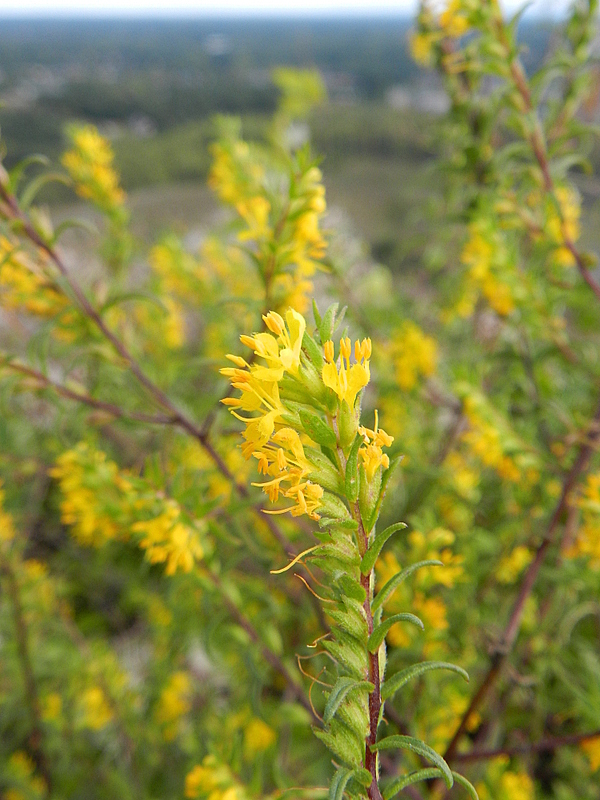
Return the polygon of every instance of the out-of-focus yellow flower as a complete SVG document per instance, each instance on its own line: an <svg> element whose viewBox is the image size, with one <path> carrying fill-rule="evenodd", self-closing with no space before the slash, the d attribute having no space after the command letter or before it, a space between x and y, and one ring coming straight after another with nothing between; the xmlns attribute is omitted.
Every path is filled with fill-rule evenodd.
<svg viewBox="0 0 600 800"><path fill-rule="evenodd" d="M439 24L442 31L445 36L453 38L458 38L465 34L469 28L469 24L464 3L460 0L449 0L446 7L439 17Z"/></svg>
<svg viewBox="0 0 600 800"><path fill-rule="evenodd" d="M580 745L581 748L589 759L591 771L594 772L600 770L600 737L595 738L582 741Z"/></svg>
<svg viewBox="0 0 600 800"><path fill-rule="evenodd" d="M81 443L60 456L50 474L59 481L62 494L61 507L61 520L71 527L77 539L84 545L100 546L113 539L129 539L132 532L139 535L139 546L146 551L146 558L152 563L164 563L166 575L173 575L179 569L189 573L197 560L204 556L201 540L202 527L200 522L189 524L185 522L179 505L175 500L162 498L156 494L137 490L130 476L120 471L116 463L107 459L103 452L91 448L85 443Z"/></svg>
<svg viewBox="0 0 600 800"><path fill-rule="evenodd" d="M420 327L411 321L404 321L392 340L390 346L390 354L393 359L396 379L399 387L404 390L409 390L415 387L420 377L429 377L434 373L437 365L437 344L433 338L423 333Z"/></svg>
<svg viewBox="0 0 600 800"><path fill-rule="evenodd" d="M7 544L13 541L15 537L15 530L12 516L7 512L3 508L5 498L5 494L2 488L2 484L0 481L0 541Z"/></svg>
<svg viewBox="0 0 600 800"><path fill-rule="evenodd" d="M69 301L54 282L44 274L47 258L42 252L38 253L36 262L15 244L4 236L0 236L0 305L9 310L23 312L46 319L57 317L68 306Z"/></svg>
<svg viewBox="0 0 600 800"><path fill-rule="evenodd" d="M113 713L107 701L103 691L100 687L91 687L85 691L81 697L81 703L84 715L84 724L88 727L94 730L100 730L110 723L113 718Z"/></svg>
<svg viewBox="0 0 600 800"><path fill-rule="evenodd" d="M186 777L185 786L185 797L191 800L196 800L200 798L209 798L209 800L246 800L247 796L243 786L238 783L227 766L218 762L214 756L210 755L205 757L201 765L196 765Z"/></svg>
<svg viewBox="0 0 600 800"><path fill-rule="evenodd" d="M501 560L496 572L496 577L500 583L509 584L514 583L520 574L531 561L533 557L531 550L525 546L521 545L513 549L510 555L506 556Z"/></svg>
<svg viewBox="0 0 600 800"><path fill-rule="evenodd" d="M101 210L109 214L121 213L125 198L125 194L119 184L119 178L113 166L114 154L108 141L102 137L94 126L88 125L80 127L72 127L68 133L74 148L63 155L62 163L75 182L77 194L93 201Z"/></svg>
<svg viewBox="0 0 600 800"><path fill-rule="evenodd" d="M253 717L248 723L244 730L244 738L243 742L245 759L250 762L254 759L256 755L268 749L276 740L276 733L269 725L259 718Z"/></svg>
<svg viewBox="0 0 600 800"><path fill-rule="evenodd" d="M569 267L576 265L575 259L569 247L577 242L580 234L580 225L581 203L577 191L571 186L558 186L553 197L548 197L546 207L545 231L555 246L554 258L560 266Z"/></svg>
<svg viewBox="0 0 600 800"><path fill-rule="evenodd" d="M141 534L140 547L146 551L146 558L152 563L166 563L165 573L172 576L180 569L188 574L193 568L195 562L203 557L203 549L199 541L198 532L181 520L181 508L174 500L166 500L164 511L158 516L151 519L141 520L132 525L132 531Z"/></svg>
<svg viewBox="0 0 600 800"><path fill-rule="evenodd" d="M507 771L502 776L500 782L500 789L502 793L502 798L508 800L532 800L535 796L535 791L533 782L527 773L519 773Z"/></svg>
<svg viewBox="0 0 600 800"><path fill-rule="evenodd" d="M177 735L180 719L190 711L191 705L191 695L192 685L189 675L181 670L172 674L161 693L155 712L156 721L163 727L163 736L168 741L173 740Z"/></svg>

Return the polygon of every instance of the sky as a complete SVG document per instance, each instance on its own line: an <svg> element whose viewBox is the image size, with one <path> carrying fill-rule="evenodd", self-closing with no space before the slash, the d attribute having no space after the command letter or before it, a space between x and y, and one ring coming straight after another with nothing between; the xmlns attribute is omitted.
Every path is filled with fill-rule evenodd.
<svg viewBox="0 0 600 800"><path fill-rule="evenodd" d="M417 0L323 0L0 0L0 16L45 15L91 15L112 16L116 15L155 16L191 15L198 16L232 14L308 14L391 13L413 13L418 5ZM537 0L533 4L533 11L559 14L567 8L570 0ZM504 0L503 5L510 11L515 11L522 4L517 0Z"/></svg>

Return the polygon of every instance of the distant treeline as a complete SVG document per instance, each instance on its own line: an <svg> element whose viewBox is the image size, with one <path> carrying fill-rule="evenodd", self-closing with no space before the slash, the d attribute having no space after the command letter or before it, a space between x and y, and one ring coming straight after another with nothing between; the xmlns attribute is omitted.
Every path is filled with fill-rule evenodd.
<svg viewBox="0 0 600 800"><path fill-rule="evenodd" d="M87 120L97 124L116 123L136 131L136 123L161 134L187 122L203 120L216 113L270 114L275 105L275 90L269 80L269 70L276 65L317 66L323 73L334 100L366 102L381 100L392 85L412 83L422 75L408 53L407 38L412 22L407 16L385 18L209 19L148 20L4 19L0 25L0 99L7 103L0 110L0 125L10 164L35 150L55 156L61 147L64 123L71 119ZM547 48L552 26L539 21L521 24L521 36L532 63L537 63Z"/></svg>

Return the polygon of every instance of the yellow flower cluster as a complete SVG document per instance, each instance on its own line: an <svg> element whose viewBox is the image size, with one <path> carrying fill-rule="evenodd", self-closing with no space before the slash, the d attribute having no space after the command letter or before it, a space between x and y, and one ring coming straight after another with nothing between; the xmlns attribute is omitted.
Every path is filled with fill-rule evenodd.
<svg viewBox="0 0 600 800"><path fill-rule="evenodd" d="M600 737L596 737L596 738L585 740L580 744L581 749L584 751L590 763L590 767L592 772L600 771Z"/></svg>
<svg viewBox="0 0 600 800"><path fill-rule="evenodd" d="M558 186L553 196L547 198L546 207L545 232L555 247L554 258L558 266L570 267L575 265L575 259L567 244L575 244L579 238L580 230L581 201L575 188L571 186Z"/></svg>
<svg viewBox="0 0 600 800"><path fill-rule="evenodd" d="M16 751L10 757L5 767L3 776L14 784L3 792L3 800L40 800L47 796L48 791L44 780L39 776L35 775L35 765L32 759L23 751Z"/></svg>
<svg viewBox="0 0 600 800"><path fill-rule="evenodd" d="M38 254L41 263L37 264L6 237L0 235L0 304L8 310L25 312L46 319L56 317L68 304L68 300L52 282L42 272L44 255Z"/></svg>
<svg viewBox="0 0 600 800"><path fill-rule="evenodd" d="M469 4L463 0L448 0L445 7L437 17L425 3L419 15L419 30L411 32L409 43L412 57L418 63L427 67L432 66L435 46L445 38L458 38L464 35L470 29L469 14Z"/></svg>
<svg viewBox="0 0 600 800"><path fill-rule="evenodd" d="M246 725L244 729L244 739L243 743L244 751L244 756L247 762L252 762L257 754L265 751L275 743L277 737L275 731L269 725L259 718L253 716Z"/></svg>
<svg viewBox="0 0 600 800"><path fill-rule="evenodd" d="M388 455L383 453L382 447L391 447L394 438L378 427L378 415L376 410L375 415L375 425L373 430L360 426L358 430L364 440L364 444L359 449L359 456L362 461L368 481L371 482L376 472L379 467L388 468L390 463Z"/></svg>
<svg viewBox="0 0 600 800"><path fill-rule="evenodd" d="M91 448L87 443L80 443L73 449L62 454L50 472L51 476L59 481L62 495L61 506L61 520L73 529L75 537L84 545L100 546L113 539L129 539L131 534L139 534L139 543L150 563L166 563L166 575L172 575L179 569L189 573L203 554L199 526L184 522L181 508L174 500L160 497L130 475L121 472L115 462L108 460L104 452Z"/></svg>
<svg viewBox="0 0 600 800"><path fill-rule="evenodd" d="M82 442L73 449L61 454L48 474L59 482L62 495L61 506L61 521L71 527L75 536L80 543L87 546L100 546L107 541L117 538L120 532L119 524L105 509L106 496L101 497L97 490L98 484L105 484L109 487L114 486L119 494L129 492L131 485L128 480L121 475L116 464L108 460L105 453L91 448L87 444Z"/></svg>
<svg viewBox="0 0 600 800"><path fill-rule="evenodd" d="M370 379L371 341L367 339L353 343L346 336L340 340L338 361L332 340L325 341L321 349L306 331L306 321L297 311L289 309L283 318L274 311L262 317L269 331L239 338L253 351L255 359L252 364L235 355L227 355L236 367L221 369L242 396L221 400L244 425L242 452L245 459L257 458L259 471L267 479L253 485L260 486L273 503L281 496L294 501L291 507L265 512L273 514L289 512L294 516L304 514L319 520L318 509L328 502L323 486L337 485L339 468L312 445L334 447L337 442L349 447L359 430L362 441L357 451L365 479L370 485L379 469L389 468L389 458L381 449L392 444L393 438L378 427L377 413L373 430L358 426L357 396ZM333 422L338 413L339 430ZM306 353L301 349L306 340Z"/></svg>
<svg viewBox="0 0 600 800"><path fill-rule="evenodd" d="M203 549L199 541L197 532L183 521L180 507L173 499L164 500L164 511L154 518L137 521L131 526L131 530L142 535L139 545L146 553L146 557L150 563L166 563L165 574L174 575L179 568L184 572L188 573L192 570L195 563L203 558Z"/></svg>
<svg viewBox="0 0 600 800"><path fill-rule="evenodd" d="M277 218L273 218L272 203L265 182L266 168L260 161L257 151L238 138L229 136L213 146L212 151L214 159L208 182L222 200L233 207L244 222L246 227L237 235L240 241L253 241L263 264L264 279L271 283L270 294L277 308L293 308L303 313L308 307L308 297L313 287L311 278L326 249L326 243L320 228L320 220L326 209L325 196L321 172L317 167L308 165L289 180L289 198L284 210Z"/></svg>
<svg viewBox="0 0 600 800"><path fill-rule="evenodd" d="M196 765L186 777L185 786L185 797L191 800L195 800L199 798L210 800L247 800L247 795L243 786L236 780L227 766L217 761L215 756L210 755L205 757L201 765Z"/></svg>
<svg viewBox="0 0 600 800"><path fill-rule="evenodd" d="M317 509L324 490L319 486L306 478L313 469L305 455L301 439L297 431L284 423L286 409L280 398L278 383L285 374L297 375L300 364L300 353L306 322L300 314L291 309L286 312L285 320L274 311L263 317L269 332L240 337L242 343L252 349L259 361L250 365L242 358L232 355L226 357L237 366L220 370L229 378L233 387L241 391L239 398L225 398L221 402L226 405L234 416L245 423L243 454L246 459L257 458L259 472L269 478L258 484L274 503L280 495L295 502L291 507L267 513L284 513L289 510L293 516L307 514L314 519L318 519Z"/></svg>
<svg viewBox="0 0 600 800"><path fill-rule="evenodd" d="M466 318L472 315L476 304L481 295L485 298L493 310L502 317L507 316L514 310L518 292L515 291L514 282L506 282L511 271L510 259L501 234L488 220L477 220L469 225L469 237L462 250L461 261L468 269L463 296L455 307L455 312L461 317Z"/></svg>
<svg viewBox="0 0 600 800"><path fill-rule="evenodd" d="M223 140L211 146L213 161L208 178L208 184L217 194L222 201L233 206L248 228L240 233L240 240L259 240L270 237L272 232L269 222L271 205L265 196L263 185L265 170L248 143L238 138Z"/></svg>
<svg viewBox="0 0 600 800"><path fill-rule="evenodd" d="M513 549L509 555L502 558L496 570L496 577L500 583L509 584L513 584L526 567L527 567L533 558L533 553L527 546L519 545Z"/></svg>
<svg viewBox="0 0 600 800"><path fill-rule="evenodd" d="M106 139L100 135L97 129L92 124L80 127L74 127L68 132L74 148L63 155L62 162L74 181L78 195L90 200L102 210L110 215L121 214L126 195L119 185L119 178L113 167L114 156L110 145Z"/></svg>
<svg viewBox="0 0 600 800"><path fill-rule="evenodd" d="M114 716L103 691L100 687L96 686L88 689L83 693L80 700L84 717L84 725L94 730L100 730L110 723Z"/></svg>
<svg viewBox="0 0 600 800"><path fill-rule="evenodd" d="M390 343L390 354L393 360L397 385L406 392L416 386L420 377L429 377L436 371L438 352L435 340L423 332L420 327L411 321L404 321Z"/></svg>
<svg viewBox="0 0 600 800"><path fill-rule="evenodd" d="M192 685L189 675L182 671L177 671L171 675L159 698L155 713L156 721L162 726L164 739L171 742L177 736L180 720L191 710L191 699Z"/></svg>
<svg viewBox="0 0 600 800"><path fill-rule="evenodd" d="M595 473L588 476L578 503L583 513L582 523L572 544L566 552L566 556L571 558L582 557L588 558L590 567L596 570L600 569L600 473Z"/></svg>
<svg viewBox="0 0 600 800"><path fill-rule="evenodd" d="M286 225L278 255L278 273L273 280L273 295L277 300L279 307L289 306L303 313L307 310L309 297L313 289L311 278L326 252L326 242L320 229L320 221L326 209L325 190L322 181L322 173L317 167L312 166L302 174L294 189L294 196L290 198L290 202Z"/></svg>
<svg viewBox="0 0 600 800"><path fill-rule="evenodd" d="M492 469L504 480L516 484L523 480L529 485L535 484L539 479L539 473L537 469L538 460L534 453L528 452L526 447L502 420L495 419L484 398L475 392L470 392L464 400L464 413L470 426L461 436L461 441L465 443L470 451L483 465Z"/></svg>
<svg viewBox="0 0 600 800"><path fill-rule="evenodd" d="M354 353L355 363L351 365L350 360L352 352L351 340L347 337L340 340L339 351L339 368L335 360L334 343L330 340L324 343L324 352L326 363L323 367L322 376L324 384L335 392L341 402L346 402L350 409L354 409L357 394L367 385L370 379L370 369L369 360L371 356L371 339L364 339L360 342L356 341L354 347Z"/></svg>

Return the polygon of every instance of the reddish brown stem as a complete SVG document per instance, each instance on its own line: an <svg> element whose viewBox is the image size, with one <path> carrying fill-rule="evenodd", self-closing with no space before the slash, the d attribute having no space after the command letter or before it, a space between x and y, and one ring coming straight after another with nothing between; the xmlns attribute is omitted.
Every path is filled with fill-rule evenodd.
<svg viewBox="0 0 600 800"><path fill-rule="evenodd" d="M488 750L475 750L468 753L460 753L455 755L454 761L459 762L470 762L480 760L486 760L495 758L499 756L513 756L537 752L550 752L560 747L576 744L590 739L600 738L600 729L595 731L581 734L573 734L560 737L553 737L530 743L518 746Z"/></svg>
<svg viewBox="0 0 600 800"><path fill-rule="evenodd" d="M532 591L548 551L555 539L556 530L569 504L570 495L581 475L585 471L600 435L600 402L592 421L586 441L580 445L578 453L572 466L564 480L560 497L553 513L542 541L537 549L536 553L523 578L508 621L494 654L489 668L477 691L473 697L444 755L447 761L455 757L457 747L466 730L471 716L479 707L493 686L507 658L514 646L520 627L526 601Z"/></svg>
<svg viewBox="0 0 600 800"><path fill-rule="evenodd" d="M364 767L372 774L372 781L368 789L369 800L383 800L378 784L377 753L371 751L371 746L377 742L377 732L381 709L381 685L378 652L372 653L368 652L368 665L367 680L374 685L374 689L369 695L369 732L366 739ZM371 607L372 599L372 581L373 569L368 575L361 574L361 584L367 594L363 605L367 622L369 637L373 631L373 616ZM358 524L358 536L361 555L365 553L368 546L368 535L364 528L358 502L354 508L354 517Z"/></svg>

